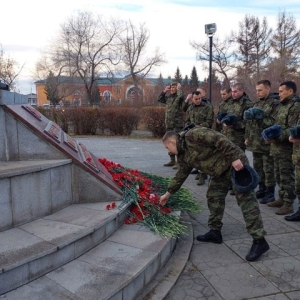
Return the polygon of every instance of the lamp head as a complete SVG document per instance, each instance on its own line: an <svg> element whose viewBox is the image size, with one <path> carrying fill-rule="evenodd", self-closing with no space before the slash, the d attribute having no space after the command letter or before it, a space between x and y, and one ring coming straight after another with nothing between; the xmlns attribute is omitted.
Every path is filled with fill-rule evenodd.
<svg viewBox="0 0 300 300"><path fill-rule="evenodd" d="M205 34L210 35L212 35L216 32L217 28L216 23L212 23L210 24L206 24L205 27Z"/></svg>

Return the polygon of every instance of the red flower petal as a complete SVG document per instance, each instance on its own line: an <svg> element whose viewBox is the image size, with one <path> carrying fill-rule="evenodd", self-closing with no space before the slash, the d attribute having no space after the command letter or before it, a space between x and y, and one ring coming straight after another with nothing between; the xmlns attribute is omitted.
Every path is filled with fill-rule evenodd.
<svg viewBox="0 0 300 300"><path fill-rule="evenodd" d="M106 210L110 210L111 207L109 203L107 206L106 204Z"/></svg>

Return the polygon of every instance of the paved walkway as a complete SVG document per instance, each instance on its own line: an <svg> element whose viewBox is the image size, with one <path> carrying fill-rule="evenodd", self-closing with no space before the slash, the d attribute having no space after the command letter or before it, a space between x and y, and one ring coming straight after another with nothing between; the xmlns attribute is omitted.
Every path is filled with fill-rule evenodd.
<svg viewBox="0 0 300 300"><path fill-rule="evenodd" d="M233 196L227 196L226 201L226 209L223 221L224 225L222 231L224 241L221 245L205 243L201 243L195 240L187 264L176 285L170 292L167 298L169 300L188 300L201 299L218 300L222 299L229 300L251 299L272 300L300 299L300 222L286 222L283 217L275 215L275 210L264 205L260 205L265 228L268 234L267 238L271 249L256 262L249 263L244 258L251 246L252 240L246 231L241 212ZM118 138L108 137L102 138L93 137L89 138L76 138L81 141L96 155L103 157L131 168L164 176L173 176L176 170L162 166L168 159L167 153L160 140ZM195 175L190 175L184 185L191 189L196 197L203 205L203 210L200 214L191 215L194 237L208 231L207 225L208 213L205 196L207 185L198 187L194 179Z"/></svg>

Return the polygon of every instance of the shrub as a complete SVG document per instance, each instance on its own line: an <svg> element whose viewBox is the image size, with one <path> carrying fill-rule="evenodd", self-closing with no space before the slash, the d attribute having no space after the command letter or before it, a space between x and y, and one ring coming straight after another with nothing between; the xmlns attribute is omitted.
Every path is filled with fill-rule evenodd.
<svg viewBox="0 0 300 300"><path fill-rule="evenodd" d="M166 130L165 125L165 108L163 107L144 107L142 110L142 115L143 121L146 125L147 127L152 133L154 137L162 137L165 133Z"/></svg>
<svg viewBox="0 0 300 300"><path fill-rule="evenodd" d="M99 116L98 109L96 108L88 108L77 107L75 108L69 109L69 120L73 126L74 134L79 135L95 135L98 127L99 120Z"/></svg>
<svg viewBox="0 0 300 300"><path fill-rule="evenodd" d="M114 107L108 107L104 108L99 108L100 118L102 121L100 122L101 128L100 128L103 132L106 128L112 133L116 135L130 135L137 126L140 119L139 112L138 114L138 109L134 108Z"/></svg>

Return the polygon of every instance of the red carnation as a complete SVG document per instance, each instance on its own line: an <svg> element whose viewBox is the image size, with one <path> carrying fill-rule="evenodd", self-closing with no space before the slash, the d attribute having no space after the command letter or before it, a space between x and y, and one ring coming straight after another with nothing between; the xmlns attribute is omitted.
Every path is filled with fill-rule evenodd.
<svg viewBox="0 0 300 300"><path fill-rule="evenodd" d="M106 206L106 210L110 210L111 206L112 205L108 204Z"/></svg>
<svg viewBox="0 0 300 300"><path fill-rule="evenodd" d="M90 157L88 157L87 156L86 161L91 162L92 160L92 158Z"/></svg>
<svg viewBox="0 0 300 300"><path fill-rule="evenodd" d="M115 208L116 206L116 202L112 202L112 205L111 203L112 208Z"/></svg>

